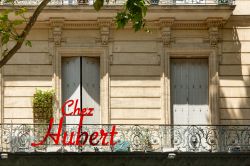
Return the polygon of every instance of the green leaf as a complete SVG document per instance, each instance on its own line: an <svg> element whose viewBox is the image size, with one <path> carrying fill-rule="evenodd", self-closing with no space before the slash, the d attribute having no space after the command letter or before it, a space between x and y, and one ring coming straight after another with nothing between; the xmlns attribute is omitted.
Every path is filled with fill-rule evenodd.
<svg viewBox="0 0 250 166"><path fill-rule="evenodd" d="M32 47L32 44L30 40L26 40L25 43L26 46Z"/></svg>
<svg viewBox="0 0 250 166"><path fill-rule="evenodd" d="M121 12L117 13L116 19L116 23L117 27L118 28L121 29L119 28L124 28L126 24L127 24L129 20L129 16L124 12Z"/></svg>
<svg viewBox="0 0 250 166"><path fill-rule="evenodd" d="M116 20L117 29L118 28L124 28L124 27L128 22L132 22L133 26L133 28L135 31L139 31L140 29L144 28L145 23L144 18L146 16L147 8L145 1L147 0L127 0L125 7L122 12L117 13Z"/></svg>

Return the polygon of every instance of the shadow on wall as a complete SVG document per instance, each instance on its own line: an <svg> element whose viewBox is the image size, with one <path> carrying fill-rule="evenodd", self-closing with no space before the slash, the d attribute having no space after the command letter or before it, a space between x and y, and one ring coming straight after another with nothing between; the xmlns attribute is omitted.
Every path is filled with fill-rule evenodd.
<svg viewBox="0 0 250 166"><path fill-rule="evenodd" d="M248 42L250 38L250 23L244 22L245 18L250 16L233 16L224 27L223 32L223 37L222 58L220 62L220 69L219 73L220 77L220 102L221 124L230 125L249 124L250 120L250 83L250 58L249 49Z"/></svg>

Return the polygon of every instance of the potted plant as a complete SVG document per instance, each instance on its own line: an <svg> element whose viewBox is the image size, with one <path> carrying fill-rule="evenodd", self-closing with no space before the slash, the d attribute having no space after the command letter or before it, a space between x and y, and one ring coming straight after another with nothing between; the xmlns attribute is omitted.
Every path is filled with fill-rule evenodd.
<svg viewBox="0 0 250 166"><path fill-rule="evenodd" d="M50 119L51 118L53 117L53 113L54 95L54 91L52 90L44 91L40 90L36 90L36 91L33 98L33 113L34 123L49 123Z"/></svg>

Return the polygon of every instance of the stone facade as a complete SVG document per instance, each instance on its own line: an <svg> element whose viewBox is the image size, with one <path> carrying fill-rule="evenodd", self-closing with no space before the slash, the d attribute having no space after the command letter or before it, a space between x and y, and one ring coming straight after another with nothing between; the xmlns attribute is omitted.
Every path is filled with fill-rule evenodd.
<svg viewBox="0 0 250 166"><path fill-rule="evenodd" d="M150 7L146 18L150 33L142 31L134 33L129 24L125 29L117 30L113 20L117 10L122 8L118 6L109 6L96 13L91 6L64 6L56 7L50 6L45 9L28 37L32 42L32 48L23 46L15 56L2 68L0 73L1 93L0 97L1 123L33 123L32 98L36 88L44 90L53 88L56 92L57 106L55 117L60 117L59 107L62 103L61 98L61 58L69 56L95 56L100 57L101 69L101 99L100 103L102 115L100 123L129 124L171 124L170 97L170 76L169 71L170 59L174 57L196 58L201 57L209 58L209 111L211 124L250 124L250 46L250 12L246 6L250 6L250 2L246 0L237 0L235 6L221 5L156 6Z"/></svg>

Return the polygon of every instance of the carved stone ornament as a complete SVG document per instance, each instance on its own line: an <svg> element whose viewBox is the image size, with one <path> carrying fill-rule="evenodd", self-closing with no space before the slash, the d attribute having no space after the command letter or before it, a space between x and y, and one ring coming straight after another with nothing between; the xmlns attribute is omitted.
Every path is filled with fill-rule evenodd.
<svg viewBox="0 0 250 166"><path fill-rule="evenodd" d="M169 46L171 42L171 32L169 27L169 31L168 29L167 31L165 27L163 31L162 29L162 38L163 44Z"/></svg>
<svg viewBox="0 0 250 166"><path fill-rule="evenodd" d="M161 18L160 17L159 22L161 29L162 41L164 45L169 46L171 42L171 26L172 26L174 22L174 18Z"/></svg>
<svg viewBox="0 0 250 166"><path fill-rule="evenodd" d="M101 18L103 19L98 19L98 23L100 28L100 36L101 44L103 45L107 45L109 42L110 28L112 23L112 19L110 18Z"/></svg>
<svg viewBox="0 0 250 166"><path fill-rule="evenodd" d="M213 47L217 47L219 40L219 28L223 26L225 22L224 22L222 18L207 18L206 22L207 26L209 29L209 35L210 45Z"/></svg>
<svg viewBox="0 0 250 166"><path fill-rule="evenodd" d="M216 47L219 41L219 32L217 27L212 27L210 28L209 29L209 36L210 44L212 47Z"/></svg>
<svg viewBox="0 0 250 166"><path fill-rule="evenodd" d="M53 40L56 46L60 46L61 45L62 37L62 30L64 23L64 19L62 18L51 18L50 21L50 25L52 29L52 32Z"/></svg>

